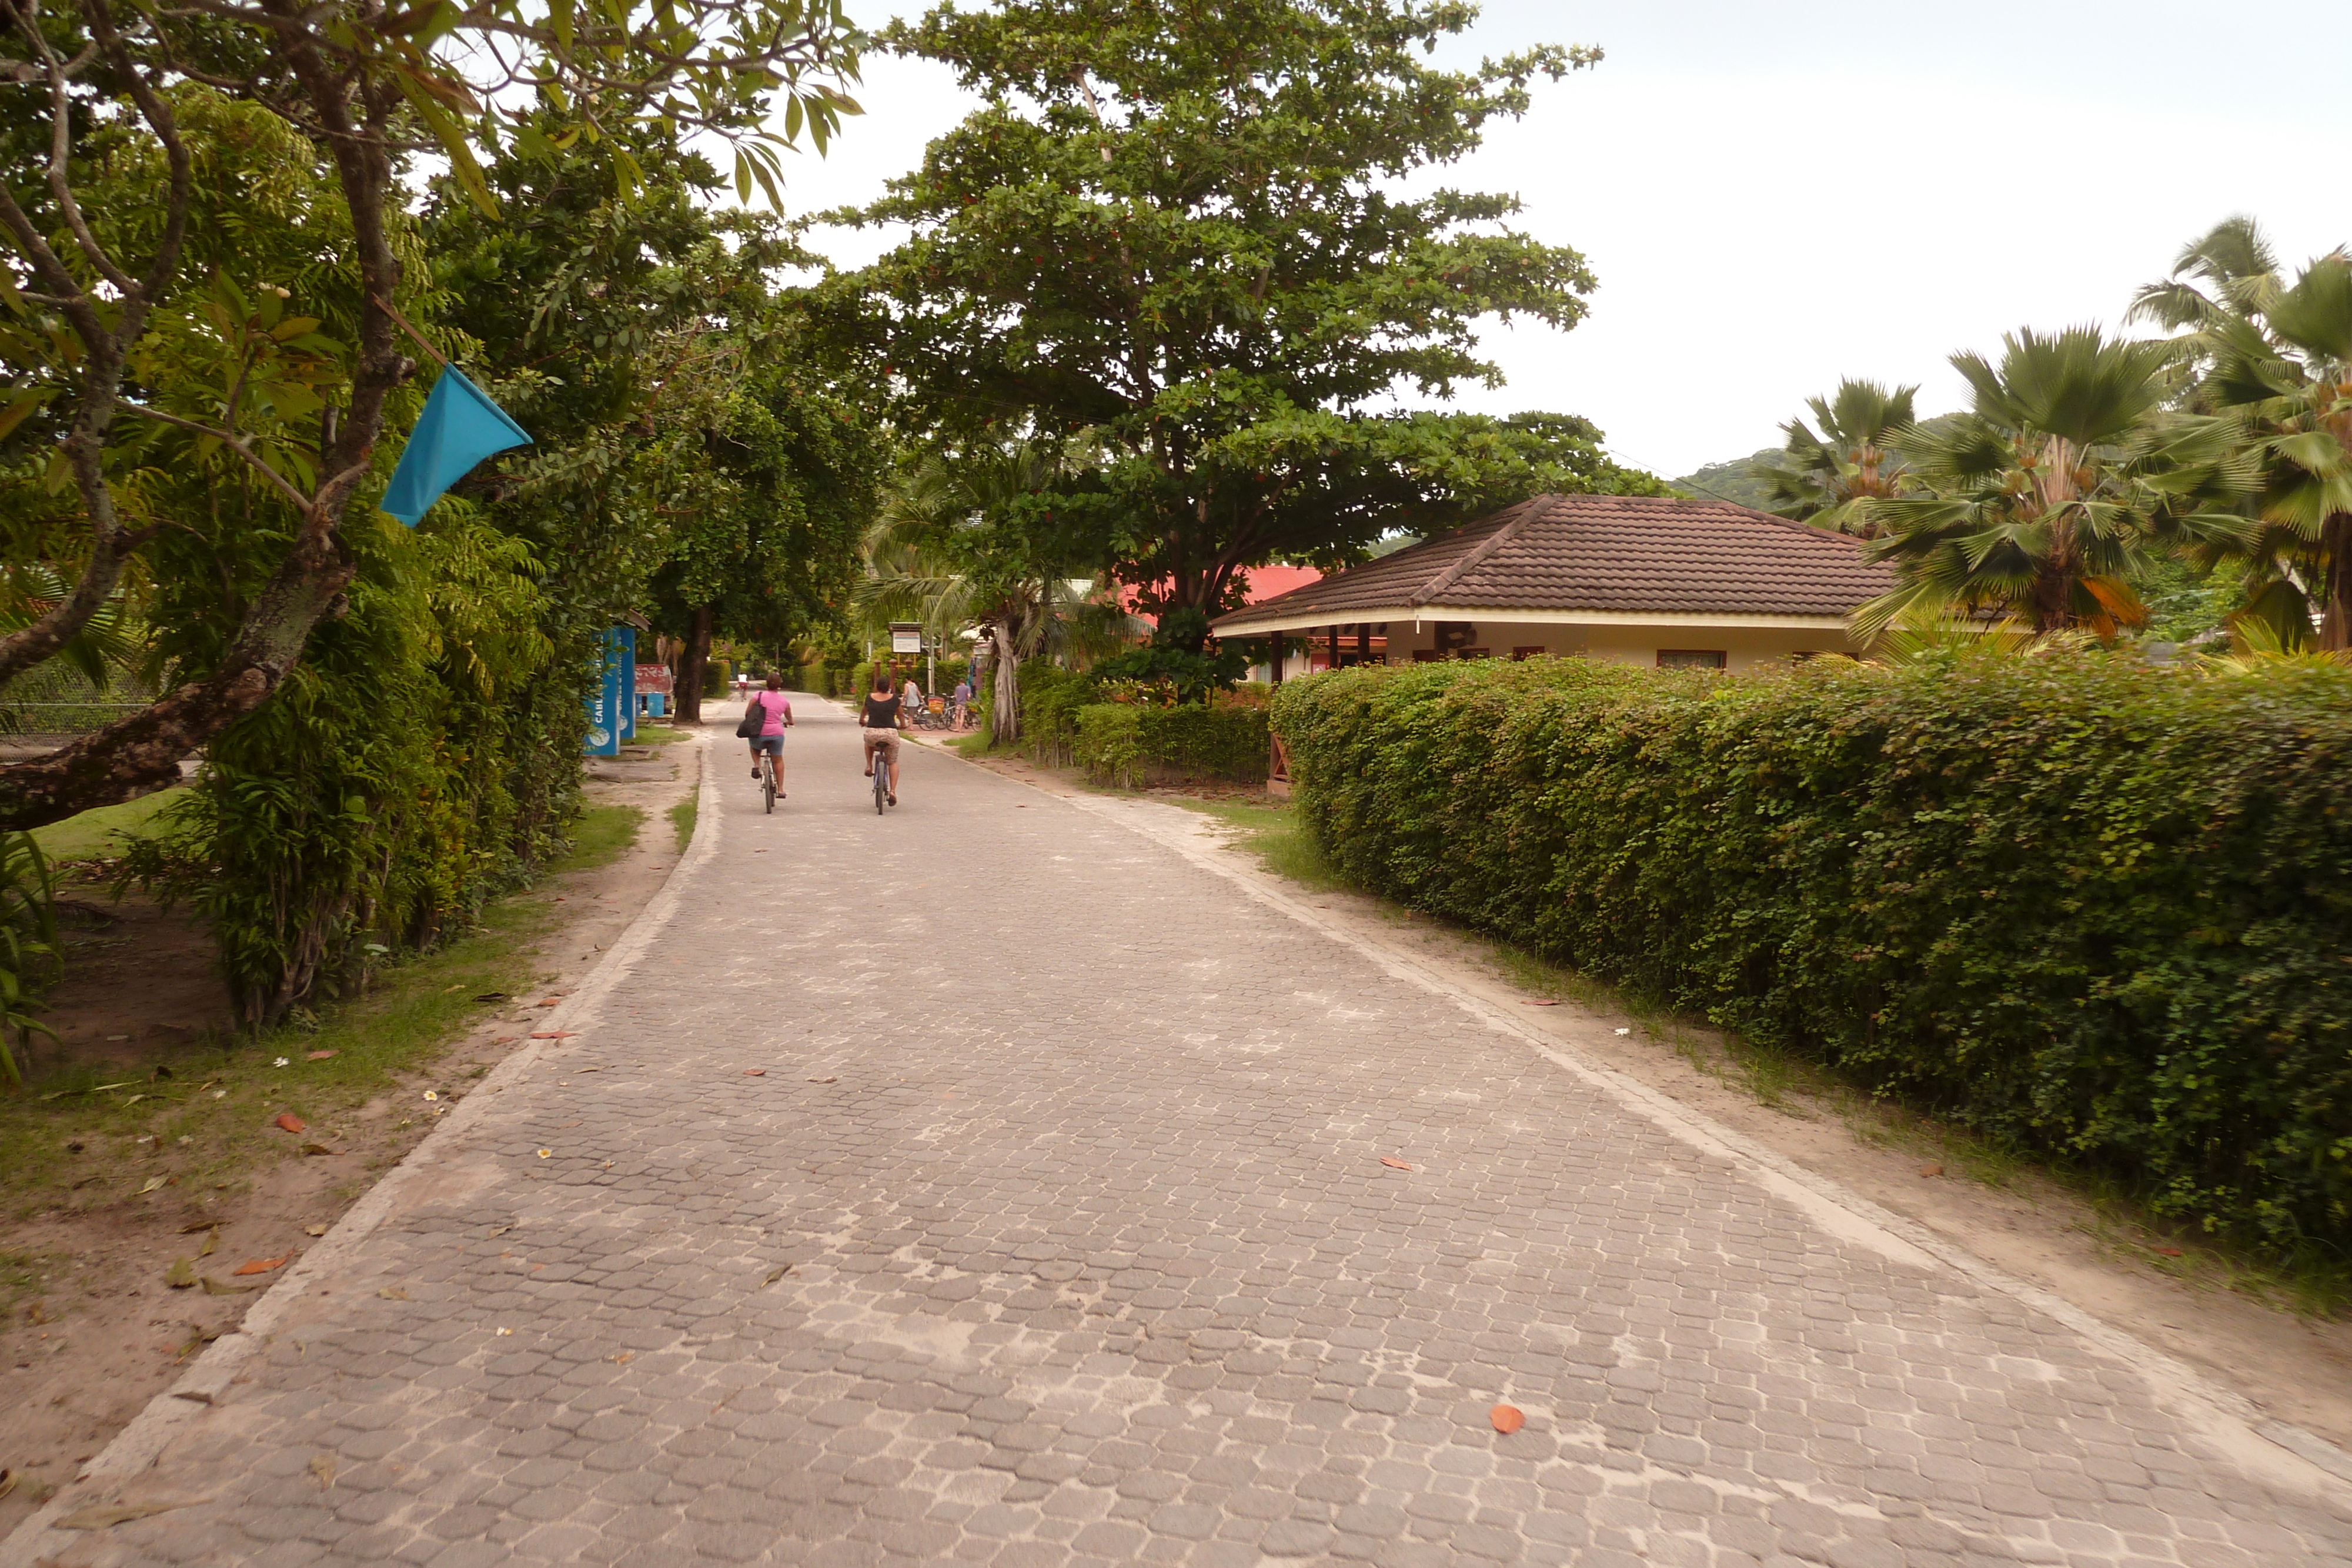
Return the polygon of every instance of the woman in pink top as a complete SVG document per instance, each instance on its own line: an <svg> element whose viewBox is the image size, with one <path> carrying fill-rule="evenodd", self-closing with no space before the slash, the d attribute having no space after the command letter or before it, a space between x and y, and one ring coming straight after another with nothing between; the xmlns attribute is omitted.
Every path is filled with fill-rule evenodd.
<svg viewBox="0 0 2352 1568"><path fill-rule="evenodd" d="M783 729L794 723L790 702L783 695L781 674L772 674L766 678L765 690L752 694L747 703L765 715L761 733L749 738L753 780L760 778L759 756L764 750L774 754L779 799L783 796Z"/></svg>

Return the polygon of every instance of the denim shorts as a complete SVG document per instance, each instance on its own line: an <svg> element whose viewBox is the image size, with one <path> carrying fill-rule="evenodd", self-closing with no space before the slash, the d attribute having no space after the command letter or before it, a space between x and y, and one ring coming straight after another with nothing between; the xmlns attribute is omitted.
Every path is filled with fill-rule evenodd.
<svg viewBox="0 0 2352 1568"><path fill-rule="evenodd" d="M783 736L778 735L750 737L751 754L755 757L762 751L769 751L781 758L783 748Z"/></svg>

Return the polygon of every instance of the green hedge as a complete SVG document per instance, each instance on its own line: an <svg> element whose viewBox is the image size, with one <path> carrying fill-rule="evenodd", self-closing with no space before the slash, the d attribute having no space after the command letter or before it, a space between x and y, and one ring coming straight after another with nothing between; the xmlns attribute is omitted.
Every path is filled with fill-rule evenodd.
<svg viewBox="0 0 2352 1568"><path fill-rule="evenodd" d="M1095 685L1084 674L1039 661L1024 662L1018 672L1021 726L1020 748L1035 759L1055 766L1071 766L1078 738L1078 713L1099 699Z"/></svg>
<svg viewBox="0 0 2352 1568"><path fill-rule="evenodd" d="M1275 698L1275 726L1289 745L1303 821L1333 862L1370 886L1490 930L1594 976L1704 1013L1752 1040L1811 1052L1867 1085L2124 1177L2164 1211L2292 1246L2352 1239L2352 669L2287 665L2236 677L2153 669L2130 658L2092 653L2034 658L1966 657L1892 669L1827 660L1780 674L1725 678L1549 661L1349 671L1287 683Z"/></svg>
<svg viewBox="0 0 2352 1568"><path fill-rule="evenodd" d="M1175 775L1259 783L1266 779L1269 750L1268 716L1262 707L1188 705L1168 707L1097 702L1076 711L1075 760L1094 780L1130 789Z"/></svg>

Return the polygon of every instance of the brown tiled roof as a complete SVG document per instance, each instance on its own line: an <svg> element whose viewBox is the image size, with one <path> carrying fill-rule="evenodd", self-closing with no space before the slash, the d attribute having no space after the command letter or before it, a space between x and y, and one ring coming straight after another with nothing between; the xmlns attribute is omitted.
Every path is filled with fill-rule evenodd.
<svg viewBox="0 0 2352 1568"><path fill-rule="evenodd" d="M1545 494L1454 532L1425 541L1223 617L1220 625L1314 613L1342 623L1351 612L1433 606L1466 609L1839 616L1895 586L1893 569L1864 560L1860 541L1719 500Z"/></svg>

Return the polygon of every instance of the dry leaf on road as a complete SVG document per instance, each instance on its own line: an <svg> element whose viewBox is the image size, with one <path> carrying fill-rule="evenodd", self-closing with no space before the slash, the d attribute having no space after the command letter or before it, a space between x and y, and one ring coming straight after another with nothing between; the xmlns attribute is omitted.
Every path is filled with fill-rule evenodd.
<svg viewBox="0 0 2352 1568"><path fill-rule="evenodd" d="M836 1082L838 1079L836 1075L821 1078L809 1078L807 1082L819 1084L829 1084Z"/></svg>
<svg viewBox="0 0 2352 1568"><path fill-rule="evenodd" d="M295 1256L290 1252L274 1259L248 1260L232 1271L236 1276L256 1275L271 1271L285 1266Z"/></svg>
<svg viewBox="0 0 2352 1568"><path fill-rule="evenodd" d="M1498 1433L1509 1435L1521 1429L1525 1422L1524 1415L1519 1409L1507 1404L1496 1404L1490 1411L1490 1421Z"/></svg>
<svg viewBox="0 0 2352 1568"><path fill-rule="evenodd" d="M390 1286L380 1289L376 1293L382 1299L394 1301L407 1301L411 1299L404 1288L397 1286Z"/></svg>
<svg viewBox="0 0 2352 1568"><path fill-rule="evenodd" d="M158 1190L168 1183L169 1176L159 1175L149 1179L140 1189L139 1196L143 1196Z"/></svg>
<svg viewBox="0 0 2352 1568"><path fill-rule="evenodd" d="M194 1288L197 1281L193 1260L186 1258L173 1260L167 1271L164 1281L168 1287L176 1290Z"/></svg>
<svg viewBox="0 0 2352 1568"><path fill-rule="evenodd" d="M1413 1166L1404 1161L1389 1156L1381 1156L1381 1162L1383 1166L1392 1168L1408 1171L1416 1169Z"/></svg>
<svg viewBox="0 0 2352 1568"><path fill-rule="evenodd" d="M329 1228L326 1224L317 1224L308 1225L303 1228L306 1234L314 1238L322 1237L326 1234Z"/></svg>
<svg viewBox="0 0 2352 1568"><path fill-rule="evenodd" d="M300 1152L306 1155L326 1155L331 1156L340 1155L341 1151L335 1150L320 1143L311 1142L303 1145Z"/></svg>
<svg viewBox="0 0 2352 1568"><path fill-rule="evenodd" d="M299 1134L307 1130L307 1124L302 1119L291 1113L282 1113L275 1118L274 1124L279 1128L291 1134Z"/></svg>
<svg viewBox="0 0 2352 1568"><path fill-rule="evenodd" d="M338 1051L330 1049L310 1051L306 1054L306 1060L312 1061L320 1061L331 1059L339 1054Z"/></svg>
<svg viewBox="0 0 2352 1568"><path fill-rule="evenodd" d="M310 1470L320 1482L322 1490L329 1490L333 1487L337 1470L336 1461L331 1456L320 1455L313 1458L310 1462Z"/></svg>
<svg viewBox="0 0 2352 1568"><path fill-rule="evenodd" d="M205 1275L199 1281L205 1294L215 1296L247 1292L263 1289L264 1285L260 1281L242 1285L226 1283L210 1275Z"/></svg>
<svg viewBox="0 0 2352 1568"><path fill-rule="evenodd" d="M536 1031L529 1037L533 1040L553 1040L575 1037L577 1031Z"/></svg>

